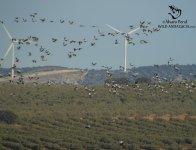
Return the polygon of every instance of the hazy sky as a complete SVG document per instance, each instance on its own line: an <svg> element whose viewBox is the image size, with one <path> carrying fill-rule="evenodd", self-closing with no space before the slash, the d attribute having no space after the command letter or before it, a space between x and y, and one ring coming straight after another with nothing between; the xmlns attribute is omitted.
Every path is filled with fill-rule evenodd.
<svg viewBox="0 0 196 150"><path fill-rule="evenodd" d="M20 62L16 64L20 67L25 66L54 65L77 68L94 68L99 69L102 65L111 66L116 69L121 65L124 65L124 37L119 35L114 37L110 36L101 37L98 33L98 30L105 33L114 32L105 25L109 24L124 32L130 31L129 25L139 26L139 22L145 20L143 21L151 22L151 27L156 27L163 24L162 22L167 19L172 20L171 16L167 13L171 12L168 5L173 5L182 10L182 15L176 20L187 20L188 25L196 26L196 8L195 10L196 0L142 0L0 0L0 20L3 20L13 37L20 38L24 38L31 35L39 37L39 41L38 46L22 46L20 50L16 50L16 55L20 60ZM128 45L128 63L132 63L136 66L145 66L157 64L166 64L170 57L175 59L174 63L183 64L196 64L196 28L190 28L183 29L175 28L176 29L167 28L146 36L142 35L140 36L132 35L135 38L136 46ZM10 42L1 25L0 30L0 57L3 57ZM67 46L63 46L64 36L68 39L77 41L85 39L88 41L83 45L76 44L68 44ZM40 47L42 46L51 52L51 55L46 57L47 61L41 61L40 56ZM83 49L76 52L77 56L70 59L68 57L68 53L74 49L80 47ZM1 63L3 67L9 67L11 60L11 52L3 63L2 61ZM35 12L37 13L36 19L38 22L33 23L29 15ZM145 39L150 43L146 44L139 44L140 39ZM19 23L14 22L15 17L19 17ZM46 17L46 22L42 23L39 19L41 19ZM51 38L58 38L57 42L53 43ZM34 59L38 60L36 64L31 62ZM74 21L73 25L69 25L69 21ZM91 65L92 62L97 62L96 66ZM116 39L118 40L119 44L114 44ZM91 46L91 42L95 42L95 46ZM32 56L28 56L28 52L32 52ZM22 18L27 19L27 22L23 22ZM60 19L65 21L64 23L60 23ZM94 40L95 35L99 40ZM50 23L51 19L55 22ZM84 27L80 27L80 25L84 25ZM98 26L93 28L94 25Z"/></svg>

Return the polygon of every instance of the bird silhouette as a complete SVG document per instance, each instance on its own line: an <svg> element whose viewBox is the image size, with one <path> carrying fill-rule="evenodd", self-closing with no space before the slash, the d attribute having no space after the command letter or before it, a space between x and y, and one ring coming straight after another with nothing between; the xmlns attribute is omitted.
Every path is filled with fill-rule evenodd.
<svg viewBox="0 0 196 150"><path fill-rule="evenodd" d="M30 52L28 52L28 56L31 56L33 54Z"/></svg>
<svg viewBox="0 0 196 150"><path fill-rule="evenodd" d="M132 25L130 25L129 28L132 29L135 27Z"/></svg>
<svg viewBox="0 0 196 150"><path fill-rule="evenodd" d="M52 38L52 42L55 42L59 39L56 38Z"/></svg>
<svg viewBox="0 0 196 150"><path fill-rule="evenodd" d="M118 40L116 38L115 43L116 44L118 44Z"/></svg>
<svg viewBox="0 0 196 150"><path fill-rule="evenodd" d="M19 62L19 60L16 56L15 60L16 58L16 62Z"/></svg>
<svg viewBox="0 0 196 150"><path fill-rule="evenodd" d="M148 43L148 42L144 40L140 40L141 45L142 44L144 44Z"/></svg>
<svg viewBox="0 0 196 150"><path fill-rule="evenodd" d="M92 64L94 67L97 63L96 62L92 62Z"/></svg>
<svg viewBox="0 0 196 150"><path fill-rule="evenodd" d="M47 20L44 18L39 20L42 22L45 22Z"/></svg>
<svg viewBox="0 0 196 150"><path fill-rule="evenodd" d="M60 20L60 23L64 23L65 21L64 20Z"/></svg>
<svg viewBox="0 0 196 150"><path fill-rule="evenodd" d="M33 64L34 63L38 62L36 60L32 60Z"/></svg>
<svg viewBox="0 0 196 150"><path fill-rule="evenodd" d="M94 46L95 44L95 42L91 43L91 46Z"/></svg>
<svg viewBox="0 0 196 150"><path fill-rule="evenodd" d="M94 40L98 40L99 39L95 36L94 35Z"/></svg>
<svg viewBox="0 0 196 150"><path fill-rule="evenodd" d="M73 25L74 22L73 21L69 21L69 24L72 25Z"/></svg>

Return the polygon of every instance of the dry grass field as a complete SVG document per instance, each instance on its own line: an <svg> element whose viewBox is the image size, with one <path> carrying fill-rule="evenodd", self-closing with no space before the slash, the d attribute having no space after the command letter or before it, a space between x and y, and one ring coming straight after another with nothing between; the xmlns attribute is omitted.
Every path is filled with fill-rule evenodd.
<svg viewBox="0 0 196 150"><path fill-rule="evenodd" d="M176 150L194 150L196 147L196 94L195 86L190 93L184 84L177 83L172 85L166 84L163 85L168 92L161 92L161 89L155 88L155 84L149 85L147 84L123 86L117 90L115 94L111 92L111 87L104 86L90 87L67 85L55 85L39 84L41 85L27 84L21 85L6 83L0 85L0 141L0 149L5 150L9 149L14 150L78 150L117 150L121 149L130 150L169 150L167 149ZM17 116L10 115L11 112ZM8 113L1 113L8 111ZM191 83L186 84L191 85Z"/></svg>

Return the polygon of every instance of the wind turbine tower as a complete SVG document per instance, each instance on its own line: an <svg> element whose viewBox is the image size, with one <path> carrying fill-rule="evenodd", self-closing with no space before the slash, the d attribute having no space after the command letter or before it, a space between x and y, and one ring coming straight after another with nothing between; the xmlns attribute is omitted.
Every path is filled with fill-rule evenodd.
<svg viewBox="0 0 196 150"><path fill-rule="evenodd" d="M129 32L125 33L124 33L117 29L108 24L106 24L108 27L115 31L116 34L119 34L124 35L124 44L125 42L124 49L124 72L127 72L127 47L129 40L129 36L133 33L139 30L141 28L139 27Z"/></svg>

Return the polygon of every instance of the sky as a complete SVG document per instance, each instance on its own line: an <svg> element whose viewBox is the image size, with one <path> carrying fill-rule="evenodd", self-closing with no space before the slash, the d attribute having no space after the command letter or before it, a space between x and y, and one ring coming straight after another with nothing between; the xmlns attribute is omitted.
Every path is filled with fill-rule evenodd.
<svg viewBox="0 0 196 150"><path fill-rule="evenodd" d="M133 25L135 29L140 25L140 21L151 22L150 28L156 28L160 25L166 25L162 22L166 20L175 21L169 14L170 10L169 5L173 5L181 10L181 16L175 20L188 21L185 25L196 26L196 8L196 0L148 0L64 0L0 0L0 20L2 20L9 31L14 38L25 38L28 36L35 36L40 38L37 47L34 44L21 46L20 50L15 49L15 55L20 60L17 64L17 67L26 67L52 65L53 66L62 66L71 68L96 69L101 69L101 66L109 66L117 69L124 64L124 38L122 35L110 36L107 35L103 37L99 35L98 30L106 34L110 32L115 33L105 24L109 24L123 32L128 32L131 30L128 26ZM139 30L139 36L132 34L135 45L128 45L128 50L127 63L136 66L147 66L156 64L161 65L167 63L170 57L174 59L174 63L186 65L187 64L196 64L196 28L161 28L159 32L155 32L146 36ZM10 43L10 41L2 26L0 26L0 57L3 57ZM85 39L87 42L80 45L67 42L67 46L63 46L64 38L77 41ZM4 60L0 62L2 67L11 67L11 52ZM76 56L69 58L68 55L75 48L83 48L75 52ZM40 46L51 52L49 56L44 53L40 53ZM38 22L32 22L29 14L37 13L35 18ZM149 42L146 44L139 44L144 39ZM47 61L42 61L40 55L44 55ZM47 20L43 23L39 20L44 18ZM52 38L57 38L57 42L52 42ZM18 17L19 23L15 22L15 17ZM35 59L38 63L31 63ZM23 22L23 17L28 22ZM114 44L116 39L119 44ZM64 20L64 23L60 23L60 20ZM68 23L73 21L72 26ZM92 62L97 63L94 67ZM93 39L95 35L98 40ZM29 51L32 55L28 56ZM94 46L90 45L95 42ZM49 22L53 19L53 23ZM177 25L183 25L179 23Z"/></svg>

